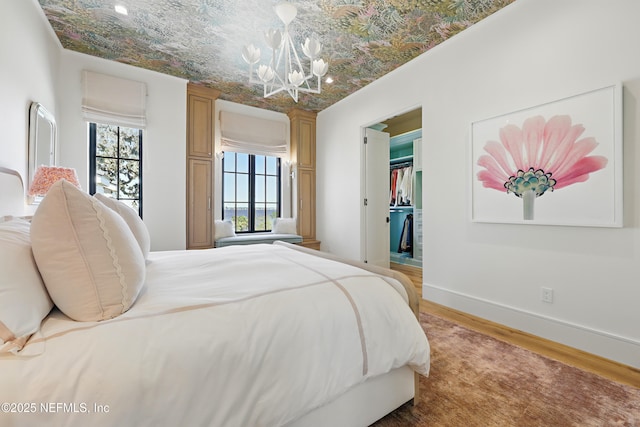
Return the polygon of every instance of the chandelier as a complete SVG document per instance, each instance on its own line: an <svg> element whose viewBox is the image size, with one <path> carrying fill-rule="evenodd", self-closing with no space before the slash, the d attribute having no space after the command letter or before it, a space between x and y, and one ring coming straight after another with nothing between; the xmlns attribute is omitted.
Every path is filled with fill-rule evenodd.
<svg viewBox="0 0 640 427"><path fill-rule="evenodd" d="M307 38L301 46L304 54L310 61L306 72L289 33L289 25L297 14L297 8L291 3L283 2L275 5L274 8L277 15L284 24L284 32L277 29L270 29L265 32L265 40L272 52L271 59L268 65L260 64L254 72L254 67L260 60L260 49L251 44L243 48L242 57L250 65L249 74L249 82L253 84L262 84L264 88L264 97L266 98L285 90L297 103L299 92L320 94L321 90L321 83L320 78L326 74L328 69L328 63L319 57L322 45L315 37L311 39Z"/></svg>

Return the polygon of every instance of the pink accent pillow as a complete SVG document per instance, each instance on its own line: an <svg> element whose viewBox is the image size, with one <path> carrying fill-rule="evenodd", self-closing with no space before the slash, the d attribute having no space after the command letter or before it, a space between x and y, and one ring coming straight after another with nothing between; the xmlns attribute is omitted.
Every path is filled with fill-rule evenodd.
<svg viewBox="0 0 640 427"><path fill-rule="evenodd" d="M80 321L98 321L113 318L127 311L135 301L144 283L145 275L145 261L141 250L133 234L122 217L94 198L62 179L54 184L40 204L32 219L31 236L33 254L47 289L55 305L70 318Z"/></svg>

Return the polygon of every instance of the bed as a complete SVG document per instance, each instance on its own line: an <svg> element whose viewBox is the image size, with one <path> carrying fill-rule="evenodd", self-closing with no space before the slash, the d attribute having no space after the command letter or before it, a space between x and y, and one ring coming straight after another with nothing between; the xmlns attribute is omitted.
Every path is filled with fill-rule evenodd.
<svg viewBox="0 0 640 427"><path fill-rule="evenodd" d="M0 420L6 426L111 426L115 425L156 426L366 426L417 396L417 375L429 375L429 343L417 319L418 303L412 284L403 274L337 258L288 243L245 245L194 251L145 252L144 245L125 216L80 191L60 185L66 210L75 210L75 198L87 204L87 212L97 215L101 237L92 236L81 267L58 268L72 259L59 233L74 235L67 245L83 244L84 232L75 226L69 233L63 220L46 215L57 200L49 192L29 222L17 217L24 195L20 178L14 172L0 169L0 239L3 228L29 234L34 263L42 277L40 303L44 317L35 330L26 329L11 336L3 335L0 323ZM98 287L88 298L104 294L97 317L87 305L76 306L87 286L81 269L92 263L108 269L116 262L103 266L95 240L107 239L111 258L121 255L115 280L120 287L116 295ZM20 263L4 261L0 294L8 281L22 279L25 273L11 270ZM0 299L0 322L10 323L4 317L9 309ZM43 241L56 239L55 248L43 253ZM82 213L69 222L82 222ZM23 238L21 250L29 250ZM72 278L64 271L75 269ZM131 266L125 264L125 258L131 258Z"/></svg>

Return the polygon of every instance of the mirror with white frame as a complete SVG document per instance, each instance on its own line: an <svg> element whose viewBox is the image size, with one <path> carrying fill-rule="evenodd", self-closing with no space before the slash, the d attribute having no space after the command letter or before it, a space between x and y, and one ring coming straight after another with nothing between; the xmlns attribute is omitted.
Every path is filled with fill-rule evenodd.
<svg viewBox="0 0 640 427"><path fill-rule="evenodd" d="M55 118L43 105L37 102L32 102L30 107L29 126L28 175L26 190L31 184L37 167L41 165L54 166L56 163L57 130ZM38 202L32 198L29 198L30 203Z"/></svg>

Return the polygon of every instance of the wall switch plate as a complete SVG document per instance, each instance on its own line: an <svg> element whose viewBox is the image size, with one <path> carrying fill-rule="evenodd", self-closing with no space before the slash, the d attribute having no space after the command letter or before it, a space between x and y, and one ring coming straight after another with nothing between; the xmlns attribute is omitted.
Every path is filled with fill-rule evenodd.
<svg viewBox="0 0 640 427"><path fill-rule="evenodd" d="M553 301L553 288L543 287L541 289L541 300L544 302L548 303L552 303Z"/></svg>

